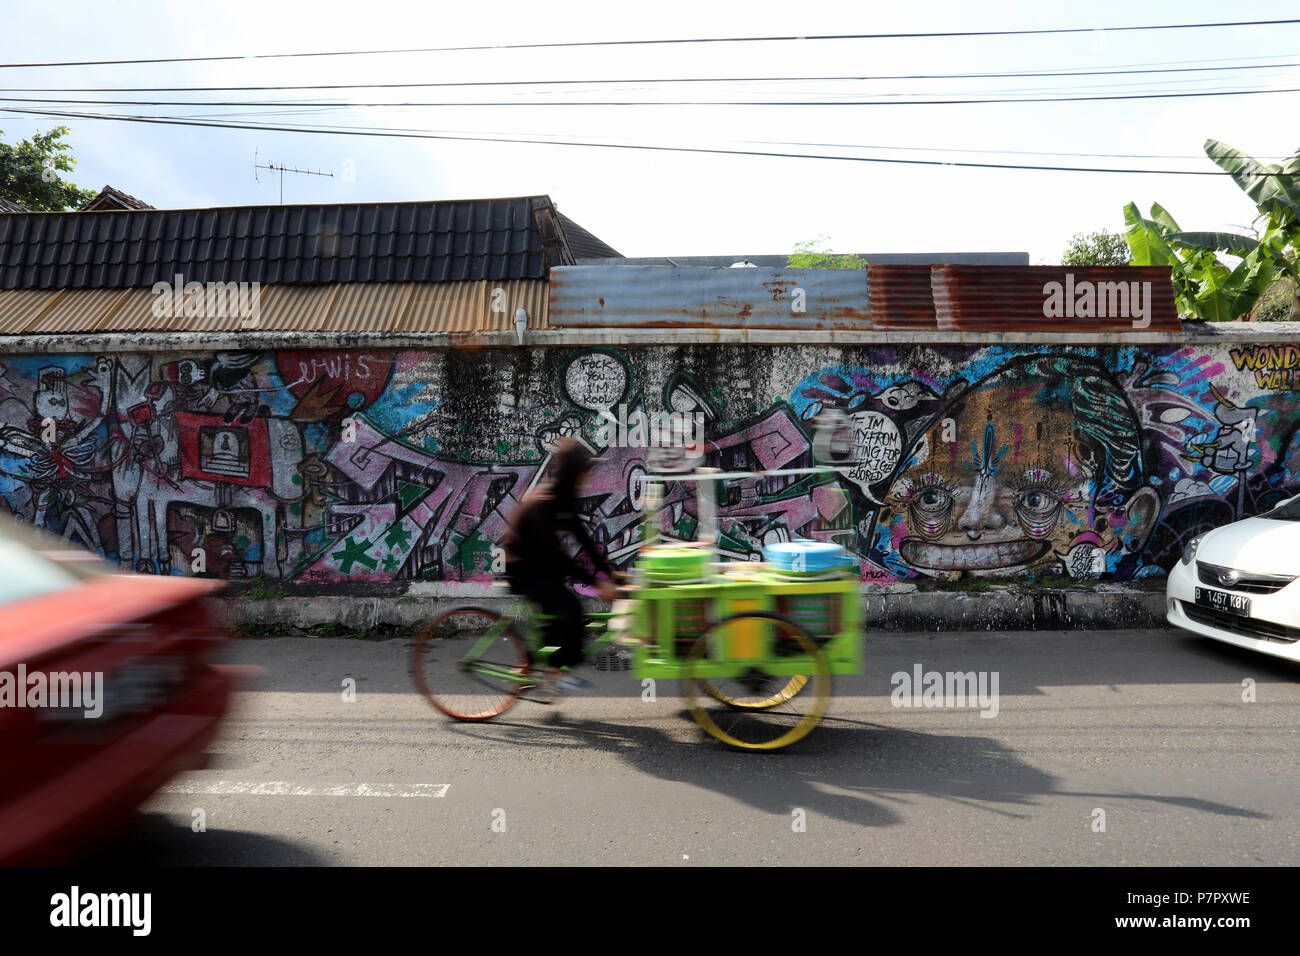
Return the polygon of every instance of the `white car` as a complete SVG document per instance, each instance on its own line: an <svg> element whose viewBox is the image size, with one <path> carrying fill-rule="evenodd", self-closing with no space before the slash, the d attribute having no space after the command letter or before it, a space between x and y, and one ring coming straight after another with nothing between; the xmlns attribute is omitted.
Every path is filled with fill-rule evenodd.
<svg viewBox="0 0 1300 956"><path fill-rule="evenodd" d="M1197 536L1189 542L1181 559L1169 573L1167 584L1167 620L1172 624L1210 638L1294 661L1300 661L1300 496L1285 501L1261 516L1248 518Z"/></svg>

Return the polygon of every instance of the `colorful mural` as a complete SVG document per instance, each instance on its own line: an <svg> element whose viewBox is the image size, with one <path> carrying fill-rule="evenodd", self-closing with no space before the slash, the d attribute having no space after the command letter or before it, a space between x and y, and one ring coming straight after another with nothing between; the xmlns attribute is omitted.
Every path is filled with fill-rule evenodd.
<svg viewBox="0 0 1300 956"><path fill-rule="evenodd" d="M513 504L542 474L559 439L579 435L601 454L583 503L591 532L618 564L630 563L640 537L645 475L670 465L683 449L627 443L640 421L704 423L703 464L731 471L805 467L828 457L844 464L843 473L734 479L719 490L720 550L732 560L757 560L765 544L799 537L839 542L857 554L866 581L973 576L1021 580L1043 576L1127 580L1165 573L1190 536L1300 493L1300 416L1293 346L1070 348L939 346L916 344L864 348L725 346L629 349L224 351L212 353L0 357L0 507L127 567L150 573L335 582L486 579ZM687 485L668 486L663 533L689 541L696 533L695 500Z"/></svg>

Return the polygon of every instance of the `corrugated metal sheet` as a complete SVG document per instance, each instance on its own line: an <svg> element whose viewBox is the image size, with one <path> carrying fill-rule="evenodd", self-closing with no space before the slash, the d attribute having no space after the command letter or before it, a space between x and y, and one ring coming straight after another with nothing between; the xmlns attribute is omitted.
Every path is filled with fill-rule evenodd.
<svg viewBox="0 0 1300 956"><path fill-rule="evenodd" d="M33 315L23 330L26 334L55 334L98 330L102 324L117 313L123 300L130 295L132 290L114 289L96 289L92 290L78 290L79 294L66 294L38 314Z"/></svg>
<svg viewBox="0 0 1300 956"><path fill-rule="evenodd" d="M112 290L93 290L105 293L115 292L122 293L120 297L94 319L96 331L170 331L186 320L165 313L156 316L154 306L157 299L148 289ZM70 326L78 326L83 317L89 319L95 308L94 297L88 297L85 305L77 309L77 314L72 314L73 303L80 297L80 293L92 290L77 290L75 294L70 292L67 298L68 315L62 319ZM62 301L56 309L65 306ZM74 327L67 331L80 331Z"/></svg>
<svg viewBox="0 0 1300 956"><path fill-rule="evenodd" d="M466 332L485 331L514 332L514 313L522 306L529 316L528 330L549 329L548 315L549 309L546 283L527 280L514 281L443 284L422 284L412 290L400 326L400 332Z"/></svg>
<svg viewBox="0 0 1300 956"><path fill-rule="evenodd" d="M258 329L270 331L323 331L333 302L344 287L340 285L310 286L272 285L260 289L259 306L260 313Z"/></svg>
<svg viewBox="0 0 1300 956"><path fill-rule="evenodd" d="M330 305L328 314L321 325L333 331L354 332L385 330L397 330L401 328L400 318L403 304L409 297L412 283L360 283L340 286Z"/></svg>
<svg viewBox="0 0 1300 956"><path fill-rule="evenodd" d="M11 292L0 292L0 334L6 335L19 334L53 302L65 293L61 290L15 290Z"/></svg>
<svg viewBox="0 0 1300 956"><path fill-rule="evenodd" d="M872 264L868 271L871 313L876 326L883 329L936 329L937 323L931 281L931 265L880 266Z"/></svg>
<svg viewBox="0 0 1300 956"><path fill-rule="evenodd" d="M856 252L849 250L845 254L857 255L873 266L928 265L939 263L953 263L967 265L989 265L1028 266L1030 259L1028 252L962 252L906 253ZM579 255L580 265L657 265L662 266L726 268L737 262L747 261L760 268L783 269L788 267L789 256L785 254L735 254L731 255L695 256L607 257L600 259Z"/></svg>
<svg viewBox="0 0 1300 956"><path fill-rule="evenodd" d="M0 290L0 335L96 332L214 332L252 330L268 331L397 333L401 332L454 333L514 332L515 309L527 309L530 330L548 329L546 282L541 279L436 283L351 283L309 286L263 285L258 289L256 316L229 309L222 314L183 315L186 303L194 301L191 293L180 305L180 316L161 306L151 289Z"/></svg>
<svg viewBox="0 0 1300 956"><path fill-rule="evenodd" d="M992 330L1051 331L1125 331L1135 329L1178 332L1182 327L1174 301L1170 267L1091 267L1035 266L1018 267L935 265L931 267L931 284L939 330L987 331Z"/></svg>
<svg viewBox="0 0 1300 956"><path fill-rule="evenodd" d="M627 327L631 326L866 330L872 328L866 270L819 270L743 268L680 268L657 266L577 266L552 269L550 285L550 323L552 327Z"/></svg>

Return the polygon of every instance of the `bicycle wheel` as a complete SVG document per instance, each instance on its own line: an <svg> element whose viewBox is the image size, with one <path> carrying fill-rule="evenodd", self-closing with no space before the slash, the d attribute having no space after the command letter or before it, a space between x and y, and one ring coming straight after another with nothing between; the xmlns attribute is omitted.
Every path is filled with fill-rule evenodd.
<svg viewBox="0 0 1300 956"><path fill-rule="evenodd" d="M787 746L806 736L820 721L828 706L831 688L830 667L825 655L803 629L789 620L771 612L750 611L734 615L713 623L694 643L683 664L682 691L693 718L714 738L734 748L750 750L772 750ZM774 674L769 660L759 658L751 662L737 662L735 675L703 677L701 673L725 645L729 627L747 628L751 633L767 631L773 659L798 657L807 659L809 673L805 675ZM798 696L807 686L811 693Z"/></svg>
<svg viewBox="0 0 1300 956"><path fill-rule="evenodd" d="M531 662L527 646L514 629L514 621L483 608L463 607L451 610L430 621L420 633L412 647L411 668L415 685L430 704L448 717L464 721L482 721L498 716L515 704Z"/></svg>

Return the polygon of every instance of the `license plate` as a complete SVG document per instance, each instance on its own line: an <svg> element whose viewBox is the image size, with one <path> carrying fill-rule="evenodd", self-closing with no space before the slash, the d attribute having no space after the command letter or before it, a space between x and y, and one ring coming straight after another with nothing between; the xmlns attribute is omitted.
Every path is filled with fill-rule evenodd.
<svg viewBox="0 0 1300 956"><path fill-rule="evenodd" d="M1197 587L1195 591L1195 604L1213 609L1246 617L1250 617L1251 599L1246 597L1212 589Z"/></svg>

